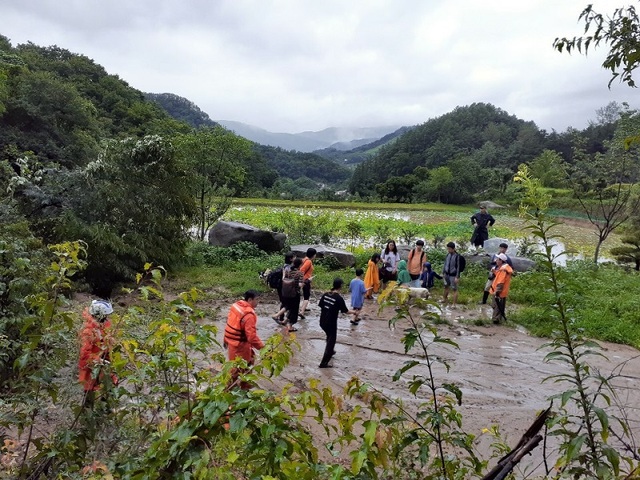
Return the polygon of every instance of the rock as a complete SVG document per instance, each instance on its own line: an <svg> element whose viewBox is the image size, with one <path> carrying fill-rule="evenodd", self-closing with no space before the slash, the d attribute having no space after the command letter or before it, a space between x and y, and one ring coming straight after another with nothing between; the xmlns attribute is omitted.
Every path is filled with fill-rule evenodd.
<svg viewBox="0 0 640 480"><path fill-rule="evenodd" d="M517 246L513 243L506 239L502 238L499 238L491 238L485 241L483 245L484 251L490 255L498 253L500 243L506 243L509 247L507 251L507 254L513 253L517 252Z"/></svg>
<svg viewBox="0 0 640 480"><path fill-rule="evenodd" d="M315 248L317 252L317 258L323 258L329 256L336 258L343 267L351 267L355 265L355 257L352 253L345 250L334 248L320 244L318 245L296 245L291 247L291 251L301 258L305 257L308 248Z"/></svg>
<svg viewBox="0 0 640 480"><path fill-rule="evenodd" d="M517 272L523 272L531 270L535 268L536 264L534 260L524 257L518 257L510 256L513 265L513 269Z"/></svg>
<svg viewBox="0 0 640 480"><path fill-rule="evenodd" d="M478 206L483 206L487 208L488 209L498 209L505 208L504 206L497 204L491 201L482 201L478 203Z"/></svg>
<svg viewBox="0 0 640 480"><path fill-rule="evenodd" d="M428 298L429 296L429 290L425 288L415 287L409 287L410 292L409 293L410 297L415 298Z"/></svg>
<svg viewBox="0 0 640 480"><path fill-rule="evenodd" d="M282 250L285 246L286 234L261 230L253 226L236 222L219 221L210 229L208 237L208 241L210 245L227 247L239 242L244 241L254 243L261 249L267 252L277 252Z"/></svg>
<svg viewBox="0 0 640 480"><path fill-rule="evenodd" d="M509 255L511 259L513 266L514 271L519 272L523 272L531 270L537 265L535 261L525 257L520 257ZM468 264L472 263L479 264L488 269L490 264L491 255L487 254L478 254L476 255L465 255Z"/></svg>

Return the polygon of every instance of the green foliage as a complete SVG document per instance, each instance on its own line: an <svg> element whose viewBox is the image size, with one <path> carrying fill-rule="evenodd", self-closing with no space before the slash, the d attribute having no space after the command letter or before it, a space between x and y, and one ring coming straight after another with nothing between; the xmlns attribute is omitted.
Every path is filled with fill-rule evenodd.
<svg viewBox="0 0 640 480"><path fill-rule="evenodd" d="M609 50L602 65L604 69L611 71L612 76L609 82L609 88L616 78L620 77L620 81L632 87L636 86L633 77L633 72L640 64L640 59L637 54L640 44L640 22L635 7L631 5L615 9L611 16L605 16L594 11L590 3L581 13L578 19L585 23L584 36L569 38L556 38L553 45L560 52L566 50L568 54L575 50L586 55L590 47L597 48L601 43L608 46Z"/></svg>
<svg viewBox="0 0 640 480"><path fill-rule="evenodd" d="M545 149L542 153L531 161L529 165L532 176L539 179L543 187L559 188L566 184L566 178L567 174L564 167L562 158L557 152Z"/></svg>
<svg viewBox="0 0 640 480"><path fill-rule="evenodd" d="M391 329L399 322L408 325L401 340L406 354L418 347L420 360L408 360L393 376L393 381L398 381L413 369L413 374L408 380L408 391L419 399L426 394L427 400L420 403L415 414L409 412L400 407L400 412L388 424L406 422L413 425L402 432L394 452L410 470L426 468L432 478L442 478L446 479L465 478L481 472L486 465L476 455L474 447L474 436L462 430L462 416L455 407L462 405L462 392L457 385L436 380L434 371L437 364L442 364L448 373L450 366L443 357L432 352L434 347L441 346L457 349L458 345L452 340L442 336L432 324L438 322L440 316L435 312L440 307L432 301L410 298L408 289L396 288L386 290L378 297L382 307L392 306L396 313L389 323ZM426 367L426 374L415 372L416 367ZM426 312L419 315L415 311Z"/></svg>
<svg viewBox="0 0 640 480"><path fill-rule="evenodd" d="M189 179L188 185L197 208L196 220L198 229L198 239L203 240L208 230L227 210L231 205L231 197L239 192L247 172L243 165L249 158L251 154L250 142L220 127L215 127L211 129L201 129L191 133L178 136L174 141L178 157L183 165L187 168Z"/></svg>
<svg viewBox="0 0 640 480"><path fill-rule="evenodd" d="M186 231L194 214L194 203L189 190L190 178L175 157L173 147L168 141L156 136L150 136L139 140L129 139L107 143L100 159L89 164L85 169L74 176L72 184L78 193L58 228L59 235L63 238L80 238L87 242L91 254L85 277L96 291L101 291L103 296L109 296L113 282L132 278L145 263L155 261L171 267L177 263L182 255L187 239Z"/></svg>
<svg viewBox="0 0 640 480"><path fill-rule="evenodd" d="M608 378L604 377L587 362L594 355L602 355L600 345L584 337L582 331L576 328L573 316L576 300L567 294L565 272L554 264L555 257L552 251L553 240L558 238L553 232L555 223L548 218L546 211L549 200L548 194L541 192L539 180L532 177L526 166L522 166L515 179L523 185L525 194L521 206L521 213L528 221L527 229L542 241L543 251L539 256L539 263L548 280L547 298L546 305L551 305L547 312L555 323L549 344L544 345L552 350L544 357L546 362L558 362L568 368L563 372L544 379L563 386L567 389L555 395L551 399L557 410L554 417L548 422L549 434L560 438L560 456L555 463L555 468L567 475L575 477L608 478L612 475L616 477L621 474L620 466L623 462L631 471L635 471L633 456L625 457L625 453L615 448L609 441L614 421L622 427L623 444L628 445L631 438L624 415L618 419L610 409L612 399L616 394ZM633 455L637 452L626 452Z"/></svg>

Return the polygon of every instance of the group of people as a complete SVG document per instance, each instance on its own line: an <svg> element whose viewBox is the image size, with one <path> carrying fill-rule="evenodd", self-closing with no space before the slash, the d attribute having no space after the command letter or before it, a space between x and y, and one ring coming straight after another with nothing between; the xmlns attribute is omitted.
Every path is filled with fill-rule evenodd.
<svg viewBox="0 0 640 480"><path fill-rule="evenodd" d="M428 288L432 288L436 279L443 279L433 269L431 264L428 260L424 249L425 243L421 240L417 241L414 248L408 253L408 260L401 260L395 241L390 240L380 254L376 253L369 260L366 274L364 278L364 283L367 290L366 298L372 298L373 293L378 293L389 281L396 281L399 286L404 286Z"/></svg>
<svg viewBox="0 0 640 480"><path fill-rule="evenodd" d="M334 278L331 290L321 296L318 303L320 310L320 326L326 335L326 346L319 368L331 368L330 361L335 354L338 315L342 313L354 315L351 324L358 325L366 297L370 299L391 281L396 281L398 286L432 288L436 278L444 281L443 302L447 302L451 291L453 304L457 304L458 288L461 274L464 269L464 259L456 250L456 245L452 242L447 243L447 251L441 275L434 271L424 249L424 241L418 240L410 251L407 260L401 259L395 242L391 240L380 253L373 254L368 262L366 273L360 268L356 269L354 278L349 285L351 296L351 310L347 306L341 294L345 282L340 278ZM108 361L111 342L109 314L113 312L111 304L103 300L94 301L84 313L85 321L81 335L82 343L79 362L79 376L88 398L92 398L104 377L99 366ZM285 254L281 280L277 289L281 308L272 318L279 324L286 327L288 332L295 332L298 319L304 319L309 305L314 268L313 262L317 254L316 248L309 248L304 258L299 258L292 252ZM251 366L256 351L265 347L256 330L257 318L255 311L260 295L256 290L248 290L240 301L234 302L229 311L224 332L224 345L228 352L229 361L242 358ZM507 296L514 271L512 261L506 253L508 245L501 242L498 252L491 257L489 274L485 285L481 304L486 304L490 295L494 297L492 321L497 324L506 319L505 310ZM475 226L471 243L480 247L488 238L488 227L495 223L495 219L482 206L480 211L471 217L471 223ZM237 381L239 371L233 370L233 381ZM250 388L247 384L240 382L240 388ZM111 377L112 382L117 383L117 378Z"/></svg>

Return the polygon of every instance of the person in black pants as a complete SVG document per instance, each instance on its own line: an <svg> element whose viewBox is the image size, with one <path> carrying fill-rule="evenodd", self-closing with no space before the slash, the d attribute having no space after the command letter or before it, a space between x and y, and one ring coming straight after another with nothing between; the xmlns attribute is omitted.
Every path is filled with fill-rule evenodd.
<svg viewBox="0 0 640 480"><path fill-rule="evenodd" d="M330 368L329 362L335 353L334 349L337 337L337 323L339 312L356 315L354 311L348 309L344 300L340 294L344 281L340 278L334 278L333 285L331 291L323 294L319 301L319 305L321 310L320 321L320 326L327 335L325 352L321 362L318 368Z"/></svg>

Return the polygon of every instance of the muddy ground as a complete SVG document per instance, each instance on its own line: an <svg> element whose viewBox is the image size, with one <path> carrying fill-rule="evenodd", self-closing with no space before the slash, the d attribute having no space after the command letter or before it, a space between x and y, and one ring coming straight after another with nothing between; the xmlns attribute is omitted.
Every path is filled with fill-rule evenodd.
<svg viewBox="0 0 640 480"><path fill-rule="evenodd" d="M549 349L543 346L548 340L531 336L518 327L490 324L490 306L444 308L441 316L447 323L438 326L439 333L452 339L460 345L458 350L447 346L435 345L432 352L446 359L451 368L448 374L442 365L435 368L439 383L450 382L457 384L463 393L463 404L459 409L464 417L464 430L478 436L478 449L484 458L489 452L492 439L481 431L496 423L509 444L515 445L539 412L549 406L549 397L570 387L552 381L542 382L546 378L557 373L567 373L566 366L560 363L547 363L543 360ZM357 376L392 396L414 405L425 399L426 392L419 393L418 400L410 395L404 381L392 382L392 375L408 360L420 354L416 347L406 355L400 340L403 334L400 322L395 329L389 329L388 320L395 313L390 308L379 314L376 301L366 302L360 325L350 325L350 315L342 315L339 320L337 347L332 369L318 369L325 343L325 336L319 325L319 309L313 297L306 319L300 320L295 338L301 347L274 386L281 386L288 382L301 385L311 378L319 378L336 392L340 392L350 377ZM625 409L636 437L640 438L640 352L632 347L602 342L604 358L592 356L588 362L605 374L617 373L612 382ZM275 297L266 296L257 309L259 315L258 331L262 339L284 330L270 318L279 308ZM541 447L526 463L534 467L540 465L542 457ZM476 326L477 320L484 320L485 325Z"/></svg>

